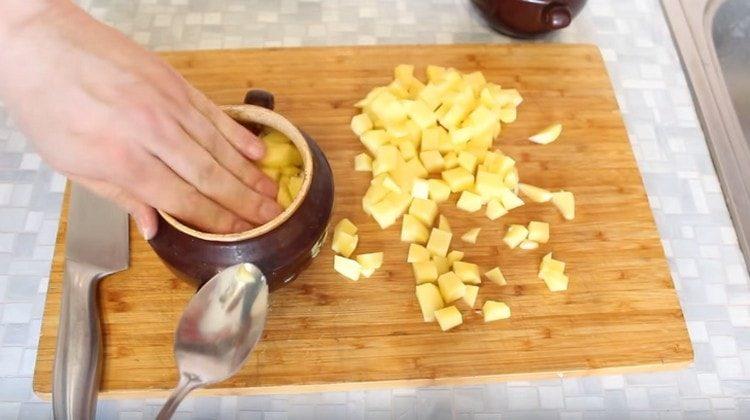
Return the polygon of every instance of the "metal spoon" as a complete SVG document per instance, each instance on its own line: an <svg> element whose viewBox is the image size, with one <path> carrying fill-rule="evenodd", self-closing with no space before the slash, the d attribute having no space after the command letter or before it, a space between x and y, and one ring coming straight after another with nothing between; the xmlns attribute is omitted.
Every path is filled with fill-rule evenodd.
<svg viewBox="0 0 750 420"><path fill-rule="evenodd" d="M175 336L174 351L180 375L179 383L157 416L157 420L169 420L185 396L194 389L209 384L218 382L230 377L237 372L258 341L264 328L267 314L268 288L265 277L254 264L245 263L232 266L223 270L207 282L190 301L181 318Z"/></svg>

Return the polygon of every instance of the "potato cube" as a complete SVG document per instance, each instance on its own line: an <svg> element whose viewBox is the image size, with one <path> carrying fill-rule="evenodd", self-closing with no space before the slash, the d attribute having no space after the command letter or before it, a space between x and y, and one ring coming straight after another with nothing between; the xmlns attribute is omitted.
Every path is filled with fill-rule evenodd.
<svg viewBox="0 0 750 420"><path fill-rule="evenodd" d="M389 126L386 131L388 133L392 136L391 143L395 145L398 145L404 142L411 142L416 148L420 145L422 130L412 120L406 120L394 126Z"/></svg>
<svg viewBox="0 0 750 420"><path fill-rule="evenodd" d="M291 143L288 137L284 134L274 129L266 128L267 131L261 134L262 140L266 142L287 143Z"/></svg>
<svg viewBox="0 0 750 420"><path fill-rule="evenodd" d="M450 187L452 192L459 192L467 190L472 187L474 180L474 176L464 168L458 167L459 168L450 169L442 172L442 177Z"/></svg>
<svg viewBox="0 0 750 420"><path fill-rule="evenodd" d="M391 84L388 88L394 90L382 92L368 105L371 110L384 125L388 126L402 121L407 118L406 110L399 100L392 92L401 86Z"/></svg>
<svg viewBox="0 0 750 420"><path fill-rule="evenodd" d="M426 243L429 237L429 230L415 217L409 214L403 215L401 235L401 241L406 242L423 244Z"/></svg>
<svg viewBox="0 0 750 420"><path fill-rule="evenodd" d="M500 198L505 190L506 192L508 189L503 182L501 177L498 174L479 169L478 168L476 177L475 188L476 192L482 197L488 201L494 198Z"/></svg>
<svg viewBox="0 0 750 420"><path fill-rule="evenodd" d="M502 191L500 196L500 200L503 206L507 210L511 210L524 205L524 202L515 194L507 189Z"/></svg>
<svg viewBox="0 0 750 420"><path fill-rule="evenodd" d="M403 83L399 80L393 80L387 87L389 92L395 96L399 100L404 100L409 98L410 96L408 85Z"/></svg>
<svg viewBox="0 0 750 420"><path fill-rule="evenodd" d="M429 182L424 179L415 179L413 184L411 193L412 197L422 199L428 199L430 190Z"/></svg>
<svg viewBox="0 0 750 420"><path fill-rule="evenodd" d="M446 304L459 299L465 295L466 286L454 272L451 271L439 276L437 280L441 295Z"/></svg>
<svg viewBox="0 0 750 420"><path fill-rule="evenodd" d="M470 284L481 284L481 279L478 265L471 263L460 261L455 261L453 264L453 270L458 277L465 283Z"/></svg>
<svg viewBox="0 0 750 420"><path fill-rule="evenodd" d="M332 250L348 258L354 251L358 243L358 235L352 235L346 232L342 231L335 231L332 242Z"/></svg>
<svg viewBox="0 0 750 420"><path fill-rule="evenodd" d="M401 193L402 191L401 187L389 176L386 175L383 179L382 181L382 185L389 190L397 193Z"/></svg>
<svg viewBox="0 0 750 420"><path fill-rule="evenodd" d="M444 75L446 70L444 67L433 65L428 65L426 69L426 73L427 75L428 81L434 83L438 83L442 81Z"/></svg>
<svg viewBox="0 0 750 420"><path fill-rule="evenodd" d="M443 257L434 255L430 258L435 265L437 269L438 275L439 276L451 270L451 264L447 258L448 257Z"/></svg>
<svg viewBox="0 0 750 420"><path fill-rule="evenodd" d="M530 199L534 202L538 203L549 202L552 198L552 193L547 190L527 184L521 183L518 184L520 192Z"/></svg>
<svg viewBox="0 0 750 420"><path fill-rule="evenodd" d="M528 239L540 243L547 243L549 239L549 224L545 222L531 221L528 225Z"/></svg>
<svg viewBox="0 0 750 420"><path fill-rule="evenodd" d="M279 187L277 193L276 201L285 209L291 205L292 198L289 192L286 180L282 179L279 184Z"/></svg>
<svg viewBox="0 0 750 420"><path fill-rule="evenodd" d="M296 146L290 143L265 142L266 152L263 158L259 162L260 166L280 168L288 166L302 166L302 158Z"/></svg>
<svg viewBox="0 0 750 420"><path fill-rule="evenodd" d="M362 266L361 273L364 277L368 278L378 269L382 266L383 260L383 252L377 252L373 253L360 254L356 257L356 261Z"/></svg>
<svg viewBox="0 0 750 420"><path fill-rule="evenodd" d="M431 151L438 151L441 140L443 136L447 136L447 133L444 128L437 126L439 127L431 127L423 130L421 137L421 142L420 149L422 152Z"/></svg>
<svg viewBox="0 0 750 420"><path fill-rule="evenodd" d="M547 127L540 132L536 134L529 137L529 141L539 144L545 145L550 143L554 141L558 138L562 131L562 124L557 123Z"/></svg>
<svg viewBox="0 0 750 420"><path fill-rule="evenodd" d="M443 231L439 229L433 228L427 243L426 247L432 254L440 256L446 256L451 242L452 234L448 232Z"/></svg>
<svg viewBox="0 0 750 420"><path fill-rule="evenodd" d="M403 160L397 147L392 145L383 145L377 149L377 150L373 164L373 173L376 175L396 169L403 161Z"/></svg>
<svg viewBox="0 0 750 420"><path fill-rule="evenodd" d="M389 143L390 143L391 137L385 130L376 129L378 130L370 130L363 133L360 137L361 142L372 155L376 155L379 148Z"/></svg>
<svg viewBox="0 0 750 420"><path fill-rule="evenodd" d="M265 167L261 166L261 171L270 178L278 182L280 178L280 170L279 168L275 168Z"/></svg>
<svg viewBox="0 0 750 420"><path fill-rule="evenodd" d="M334 270L339 273L345 277L355 281L359 280L361 273L362 267L357 261L336 255L334 257Z"/></svg>
<svg viewBox="0 0 750 420"><path fill-rule="evenodd" d="M467 304L471 308L473 308L476 302L479 290L479 287L474 285L466 285L466 289L463 297L462 298L463 302Z"/></svg>
<svg viewBox="0 0 750 420"><path fill-rule="evenodd" d="M433 200L414 198L412 201L408 211L409 214L415 217L426 226L429 227L433 225L435 217L437 217L438 211L438 206Z"/></svg>
<svg viewBox="0 0 750 420"><path fill-rule="evenodd" d="M526 239L521 242L518 247L523 250L533 250L538 248L540 243Z"/></svg>
<svg viewBox="0 0 750 420"><path fill-rule="evenodd" d="M457 207L462 210L469 212L475 212L481 209L483 202L482 197L476 194L469 191L463 191L457 203Z"/></svg>
<svg viewBox="0 0 750 420"><path fill-rule="evenodd" d="M419 93L417 96L417 99L425 103L428 108L432 111L439 107L441 103L441 98L443 93L443 89L429 82Z"/></svg>
<svg viewBox="0 0 750 420"><path fill-rule="evenodd" d="M552 253L549 253L544 256L540 265L540 271L547 271L558 272L563 273L565 270L566 264L559 260L557 260L552 257Z"/></svg>
<svg viewBox="0 0 750 420"><path fill-rule="evenodd" d="M564 291L568 289L569 280L568 276L563 273L555 271L544 271L540 273L540 275L544 281L549 291L553 292Z"/></svg>
<svg viewBox="0 0 750 420"><path fill-rule="evenodd" d="M574 196L571 192L565 191L560 191L552 193L552 202L566 220L573 220L575 217L575 201Z"/></svg>
<svg viewBox="0 0 750 420"><path fill-rule="evenodd" d="M519 183L519 177L518 173L517 168L513 167L505 176L504 179L504 183L510 190L516 191Z"/></svg>
<svg viewBox="0 0 750 420"><path fill-rule="evenodd" d="M382 93L382 92L387 90L385 87L381 86L375 88L368 93L365 98L364 98L353 105L358 108L362 108L369 105L372 101L376 97Z"/></svg>
<svg viewBox="0 0 750 420"><path fill-rule="evenodd" d="M355 166L355 171L367 172L372 171L372 159L367 153L361 153L357 155L356 154L354 162Z"/></svg>
<svg viewBox="0 0 750 420"><path fill-rule="evenodd" d="M490 199L487 204L486 213L487 218L491 220L495 220L499 218L508 213L508 212L502 205L499 200L495 199Z"/></svg>
<svg viewBox="0 0 750 420"><path fill-rule="evenodd" d="M344 232L350 235L354 235L358 233L358 228L348 218L344 218L338 222L334 228L334 232Z"/></svg>
<svg viewBox="0 0 750 420"><path fill-rule="evenodd" d="M497 172L504 177L514 168L516 163L514 159L506 155L504 155L501 159L499 163L499 168L497 168Z"/></svg>
<svg viewBox="0 0 750 420"><path fill-rule="evenodd" d="M473 174L476 169L477 163L477 156L467 151L461 151L458 155L458 162L459 166L465 169L469 172Z"/></svg>
<svg viewBox="0 0 750 420"><path fill-rule="evenodd" d="M496 284L502 286L506 286L507 282L499 267L494 267L494 268L484 273L485 277L486 277L491 281Z"/></svg>
<svg viewBox="0 0 750 420"><path fill-rule="evenodd" d="M395 169L389 172L390 176L397 188L396 192L410 193L413 186L413 183L416 177L409 169L406 164L402 164ZM383 185L386 186L386 180L384 177L383 181Z"/></svg>
<svg viewBox="0 0 750 420"><path fill-rule="evenodd" d="M415 146L412 142L408 141L403 141L399 143L398 148L403 159L407 161L417 156L417 151Z"/></svg>
<svg viewBox="0 0 750 420"><path fill-rule="evenodd" d="M371 214L372 206L381 201L385 198L390 191L381 184L383 183L377 183L375 184L371 184L362 199L362 205L363 209L367 214Z"/></svg>
<svg viewBox="0 0 750 420"><path fill-rule="evenodd" d="M425 262L421 262L413 263L412 265L414 276L415 276L416 284L420 284L432 282L436 281L438 278L437 268L435 264L429 260Z"/></svg>
<svg viewBox="0 0 750 420"><path fill-rule="evenodd" d="M290 196L292 200L298 195L302 188L303 181L302 177L298 176L291 176L288 180L287 186L289 191Z"/></svg>
<svg viewBox="0 0 750 420"><path fill-rule="evenodd" d="M415 157L406 162L404 166L406 171L413 177L418 178L424 178L428 177L429 173L422 163L419 158Z"/></svg>
<svg viewBox="0 0 750 420"><path fill-rule="evenodd" d="M422 130L424 130L435 125L437 120L433 110L422 100L415 100L408 103L406 108L407 110L407 114L411 120L415 122Z"/></svg>
<svg viewBox="0 0 750 420"><path fill-rule="evenodd" d="M468 231L461 236L461 238L463 241L468 243L475 244L478 238L478 236L481 230L481 228L473 228Z"/></svg>
<svg viewBox="0 0 750 420"><path fill-rule="evenodd" d="M357 136L361 136L365 132L373 128L373 124L368 115L363 113L355 116L352 118L350 126L352 130Z"/></svg>
<svg viewBox="0 0 750 420"><path fill-rule="evenodd" d="M428 151L420 152L420 159L426 170L430 173L436 173L442 171L444 168L444 160L442 155L436 150L432 150Z"/></svg>
<svg viewBox="0 0 750 420"><path fill-rule="evenodd" d="M445 169L451 169L455 168L459 166L458 162L458 158L456 153L452 151L448 152L444 155L444 163Z"/></svg>
<svg viewBox="0 0 750 420"><path fill-rule="evenodd" d="M394 72L394 78L407 86L413 78L414 66L405 64L400 64L395 67Z"/></svg>
<svg viewBox="0 0 750 420"><path fill-rule="evenodd" d="M416 286L416 296L425 322L433 322L435 318L434 312L443 308L444 304L438 288L434 283L425 283Z"/></svg>
<svg viewBox="0 0 750 420"><path fill-rule="evenodd" d="M485 156L484 166L486 167L486 171L502 175L501 170L505 156L501 152L497 151L487 152Z"/></svg>
<svg viewBox="0 0 750 420"><path fill-rule="evenodd" d="M434 201L439 203L447 200L450 196L451 192L450 188L447 183L441 180L433 179L428 179L429 191L429 198Z"/></svg>
<svg viewBox="0 0 750 420"><path fill-rule="evenodd" d="M453 146L464 145L468 142L475 133L474 127L466 127L464 128L458 128L450 130L449 133L450 140Z"/></svg>
<svg viewBox="0 0 750 420"><path fill-rule="evenodd" d="M517 247L521 242L527 238L528 232L527 228L522 225L514 225L516 224L510 226L506 234L502 240L507 244L509 248L513 249Z"/></svg>
<svg viewBox="0 0 750 420"><path fill-rule="evenodd" d="M499 118L503 123L508 124L513 123L517 118L517 108L514 106L507 106L500 109L498 113Z"/></svg>
<svg viewBox="0 0 750 420"><path fill-rule="evenodd" d="M410 194L406 194L390 192L381 201L370 206L370 212L382 229L385 229L395 223L395 222L406 210L411 202L411 198Z"/></svg>
<svg viewBox="0 0 750 420"><path fill-rule="evenodd" d="M469 105L464 103L460 103L454 102L453 104L444 115L440 116L438 120L441 125L446 128L450 130L456 129L466 116L470 110Z"/></svg>
<svg viewBox="0 0 750 420"><path fill-rule="evenodd" d="M486 300L483 306L482 310L484 317L484 322L488 322L510 318L511 314L511 309L504 303L490 300Z"/></svg>
<svg viewBox="0 0 750 420"><path fill-rule="evenodd" d="M438 229L439 229L445 232L451 233L452 231L447 218L443 215L441 214L439 217Z"/></svg>
<svg viewBox="0 0 750 420"><path fill-rule="evenodd" d="M451 329L457 326L462 324L462 315L454 305L434 311L434 315L442 331L446 331Z"/></svg>
<svg viewBox="0 0 750 420"><path fill-rule="evenodd" d="M460 261L462 260L464 256L464 252L456 250L452 250L447 254L447 258L450 263L452 264L456 262L456 261Z"/></svg>

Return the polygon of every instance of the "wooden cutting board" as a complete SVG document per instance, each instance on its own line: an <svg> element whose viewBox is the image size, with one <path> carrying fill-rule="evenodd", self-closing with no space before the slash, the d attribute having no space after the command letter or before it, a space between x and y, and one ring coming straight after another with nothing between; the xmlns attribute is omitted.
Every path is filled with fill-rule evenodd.
<svg viewBox="0 0 750 420"><path fill-rule="evenodd" d="M346 390L358 388L463 384L572 375L670 369L686 365L694 358L685 324L633 154L600 53L593 45L457 45L274 49L164 53L164 57L192 83L221 105L241 102L247 88L260 87L276 93L277 109L317 140L333 167L336 190L334 222L346 216L360 226L360 252L385 251L385 266L371 278L352 283L333 272L329 244L298 281L272 294L269 320L261 342L238 375L199 394L241 394ZM504 300L512 308L512 319L484 325L479 314L464 310L465 324L445 334L434 323L423 323L414 294L414 280L406 260L407 244L399 242L399 225L383 231L361 211L360 202L369 180L368 174L353 172L353 157L364 150L349 128L354 103L374 87L390 82L393 68L399 63L414 63L421 75L427 64L453 66L465 72L481 70L490 81L519 89L524 98L516 123L506 126L495 144L518 161L521 181L553 189L564 188L576 193L576 220L566 223L550 204L527 204L495 222L457 210L451 201L440 206L458 236L473 226L483 228L476 246L454 239L454 248L466 251L466 261L478 263L483 270L500 265L508 280L508 287L483 282L476 307L486 299ZM105 352L101 388L102 396L161 396L178 381L172 353L173 331L193 288L175 279L131 227L131 268L103 280L99 288ZM67 214L66 195L52 268L36 365L34 391L49 396L60 299ZM509 250L500 240L508 224L539 220L551 222L551 242L534 251ZM552 294L536 276L540 258L549 251L568 264L569 291ZM534 145L525 138L556 120L565 124L561 139L547 146Z"/></svg>

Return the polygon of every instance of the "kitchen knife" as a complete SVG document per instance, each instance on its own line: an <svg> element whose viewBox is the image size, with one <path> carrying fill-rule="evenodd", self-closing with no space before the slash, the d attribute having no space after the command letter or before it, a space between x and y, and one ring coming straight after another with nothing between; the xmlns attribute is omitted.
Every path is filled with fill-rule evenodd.
<svg viewBox="0 0 750 420"><path fill-rule="evenodd" d="M101 330L96 298L96 287L100 278L127 269L129 260L128 215L114 204L95 195L79 185L72 184L66 240L66 249L63 283L63 289L55 358L52 395L54 419L59 420L88 420L94 418L100 377L101 357Z"/></svg>

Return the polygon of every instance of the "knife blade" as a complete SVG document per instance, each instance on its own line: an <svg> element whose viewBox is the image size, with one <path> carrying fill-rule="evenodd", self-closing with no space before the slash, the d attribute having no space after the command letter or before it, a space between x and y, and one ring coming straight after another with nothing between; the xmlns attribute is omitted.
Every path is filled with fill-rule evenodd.
<svg viewBox="0 0 750 420"><path fill-rule="evenodd" d="M96 287L100 278L127 269L129 261L129 238L128 215L117 206L76 184L72 184L66 238L66 251L62 297L55 358L52 396L53 402L53 414L55 419L93 419L95 414L101 363L101 331L96 298Z"/></svg>

